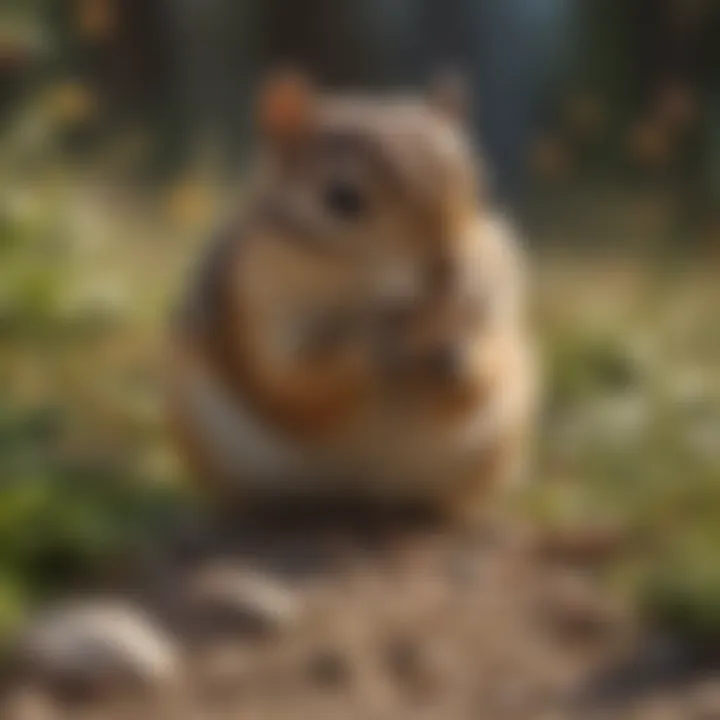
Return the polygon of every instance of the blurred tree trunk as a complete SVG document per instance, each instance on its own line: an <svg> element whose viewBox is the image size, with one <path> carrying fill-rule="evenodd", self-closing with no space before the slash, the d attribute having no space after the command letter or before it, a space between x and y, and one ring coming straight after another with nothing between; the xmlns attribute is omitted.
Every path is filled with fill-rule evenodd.
<svg viewBox="0 0 720 720"><path fill-rule="evenodd" d="M526 191L529 153L534 132L540 119L544 103L556 99L568 81L572 55L571 35L579 5L573 0L487 0L482 3L467 2L468 16L464 25L473 35L473 60L480 94L478 108L480 133L487 151L495 178L495 189L499 201L513 208L523 204Z"/></svg>

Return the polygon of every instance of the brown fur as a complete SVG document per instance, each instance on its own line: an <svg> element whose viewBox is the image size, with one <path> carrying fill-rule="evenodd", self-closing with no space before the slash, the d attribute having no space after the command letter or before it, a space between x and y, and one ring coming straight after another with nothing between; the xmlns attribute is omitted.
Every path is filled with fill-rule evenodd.
<svg viewBox="0 0 720 720"><path fill-rule="evenodd" d="M259 334L263 333L262 318L252 316L252 299L246 297L247 279L250 273L269 289L286 287L294 278L299 280L298 292L309 291L308 285L327 269L321 266L302 269L302 256L293 247L273 246L271 241L247 246L239 233L229 241L221 242L220 251L214 263L202 270L206 286L203 297L198 301L205 305L204 318L199 322L191 323L185 318L178 328L181 339L191 345L195 354L209 367L229 393L250 403L264 420L288 433L308 439L326 434L349 418L363 395L359 364L349 357L333 363L327 358L314 358L308 363L279 372L273 372L260 352ZM309 270L307 282L303 282L303 270Z"/></svg>
<svg viewBox="0 0 720 720"><path fill-rule="evenodd" d="M404 408L409 422L419 414L447 427L484 406L497 392L513 393L526 371L519 362L526 342L519 317L521 305L519 260L498 231L481 219L483 208L477 194L479 182L456 120L434 115L423 103L307 98L308 89L295 87L287 97L267 99L269 148L255 175L243 220L233 220L210 252L191 286L174 331L179 357L177 382L181 383L186 360L203 365L232 400L250 409L259 422L280 437L302 444L331 443L366 420L393 395ZM380 272L396 261L417 271L415 296L397 299L398 307L411 309L403 322L390 330L391 339L408 357L400 376L390 380L378 367L377 338L365 325L356 328L340 342L312 352L276 350L272 335L311 320L321 322L329 312L364 313L368 319L383 311L374 286ZM479 456L477 472L446 484L448 508L459 498L474 499L499 482L519 452L530 416L530 402L520 401L509 426L498 429L494 445ZM464 343L469 360L455 387L439 385L414 372L413 360L435 342ZM339 172L362 188L370 212L357 221L338 221L315 201ZM196 436L180 401L173 409L175 433L184 452L203 478L226 482ZM480 263L485 296L472 299L461 287L464 267Z"/></svg>

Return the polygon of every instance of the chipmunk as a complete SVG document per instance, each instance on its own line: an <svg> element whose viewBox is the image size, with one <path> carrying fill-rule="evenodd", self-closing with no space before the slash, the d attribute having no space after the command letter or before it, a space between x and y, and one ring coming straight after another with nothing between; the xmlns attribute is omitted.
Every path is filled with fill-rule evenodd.
<svg viewBox="0 0 720 720"><path fill-rule="evenodd" d="M254 165L244 206L211 245L187 290L172 328L171 418L178 445L200 483L230 503L277 497L347 496L393 502L422 501L463 516L483 505L488 491L506 483L516 473L532 418L534 390L531 350L523 313L522 256L510 229L486 207L478 164L465 127L462 96L456 85L441 82L422 97L372 97L321 94L305 77L288 72L266 81L257 105L261 152Z"/></svg>

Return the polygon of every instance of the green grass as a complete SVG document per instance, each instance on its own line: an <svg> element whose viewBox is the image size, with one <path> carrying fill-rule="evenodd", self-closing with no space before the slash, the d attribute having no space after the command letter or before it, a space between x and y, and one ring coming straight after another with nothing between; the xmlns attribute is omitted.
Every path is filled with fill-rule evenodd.
<svg viewBox="0 0 720 720"><path fill-rule="evenodd" d="M540 288L543 340L547 358L547 408L542 431L542 463L539 480L525 499L530 513L543 525L570 526L611 522L622 527L634 541L613 569L648 620L695 641L716 642L720 639L720 575L717 562L720 545L720 294L713 269L697 265L675 272L656 272L649 263L632 265L616 260L601 267L578 264L547 269Z"/></svg>
<svg viewBox="0 0 720 720"><path fill-rule="evenodd" d="M161 372L160 353L164 304L183 257L161 241L181 236L169 218L164 225L165 238L157 234L157 221L143 218L139 209L128 218L115 200L107 201L82 174L50 167L20 181L12 172L16 149L10 157L0 154L0 637L13 628L26 610L50 595L108 577L136 550L153 546L153 538L179 514L191 510L179 470L164 441L159 394Z"/></svg>

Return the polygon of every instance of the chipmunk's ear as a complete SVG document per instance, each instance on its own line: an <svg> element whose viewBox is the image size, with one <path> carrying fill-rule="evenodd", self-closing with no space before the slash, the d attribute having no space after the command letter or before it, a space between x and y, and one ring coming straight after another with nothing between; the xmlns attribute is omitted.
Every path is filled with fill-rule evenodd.
<svg viewBox="0 0 720 720"><path fill-rule="evenodd" d="M315 102L315 91L310 82L301 72L286 70L274 73L263 83L257 105L257 120L261 134L272 143L283 145L293 142L302 136L309 126Z"/></svg>
<svg viewBox="0 0 720 720"><path fill-rule="evenodd" d="M462 121L466 120L470 110L470 90L464 77L460 72L450 69L446 69L435 73L431 80L427 94L429 105L443 115L457 121Z"/></svg>

